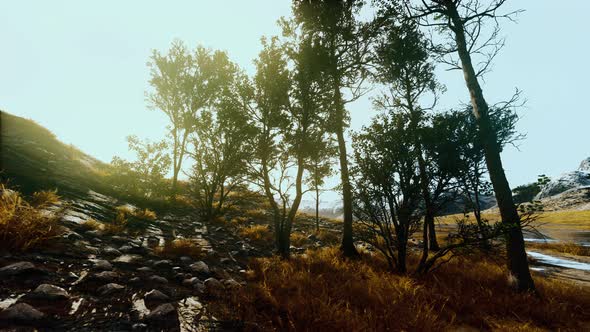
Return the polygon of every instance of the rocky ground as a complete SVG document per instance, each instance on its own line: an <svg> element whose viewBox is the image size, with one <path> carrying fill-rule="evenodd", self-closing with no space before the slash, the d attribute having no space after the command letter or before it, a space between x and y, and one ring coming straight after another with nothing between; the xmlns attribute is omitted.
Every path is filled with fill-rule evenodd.
<svg viewBox="0 0 590 332"><path fill-rule="evenodd" d="M226 219L204 222L190 210L178 210L174 213L161 213L139 235L128 231L110 234L88 227L85 222L90 219L103 223L115 219L117 207L126 203L90 190L85 194L67 193L60 204L66 209L61 222L63 233L49 247L24 253L0 253L0 331L26 331L30 330L57 331L226 331L242 330L244 322L218 321L210 304L243 286L248 260L253 257L270 256L273 249L272 241L254 242L239 235L239 228L261 223L266 224L263 217L245 217L240 208L233 212L241 215L239 226ZM302 215L292 231L303 235L303 244L292 246L293 253L300 253L311 247L320 247L328 243L312 234L315 227L314 219ZM189 239L198 245L199 254L188 254L163 255L159 249L174 239ZM340 237L340 224L321 219L320 226L332 241ZM231 219L237 216L226 216Z"/></svg>
<svg viewBox="0 0 590 332"><path fill-rule="evenodd" d="M246 241L235 235L222 224L208 224L200 222L194 216L169 214L161 216L149 226L145 234L134 236L125 234L107 235L84 227L83 222L89 218L109 220L118 202L106 196L90 191L87 195L70 199L68 212L63 221L65 232L51 247L41 251L19 254L0 254L0 327L6 330L24 330L36 328L49 331L76 330L129 331L175 331L240 330L240 322L220 322L207 310L208 299L230 292L241 285L247 257L263 255ZM185 256L164 258L157 255L155 248L175 238L189 238L198 241L202 254L199 258Z"/></svg>

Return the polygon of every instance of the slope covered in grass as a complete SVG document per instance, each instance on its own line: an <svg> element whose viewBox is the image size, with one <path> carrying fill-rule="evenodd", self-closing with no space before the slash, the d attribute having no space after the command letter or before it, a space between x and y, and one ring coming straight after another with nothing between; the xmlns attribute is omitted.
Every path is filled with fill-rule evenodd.
<svg viewBox="0 0 590 332"><path fill-rule="evenodd" d="M89 189L99 190L106 187L101 180L101 176L108 166L71 145L67 145L58 140L53 133L33 121L15 116L0 110L0 167L3 171L0 175L3 181L7 181L12 185L18 185L22 191L27 193L48 188L57 188L61 191L65 190L85 192Z"/></svg>

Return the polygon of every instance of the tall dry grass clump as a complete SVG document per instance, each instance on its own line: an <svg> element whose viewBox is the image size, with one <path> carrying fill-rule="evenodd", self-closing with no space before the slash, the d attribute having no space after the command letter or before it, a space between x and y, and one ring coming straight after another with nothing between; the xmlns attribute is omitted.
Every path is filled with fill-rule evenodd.
<svg viewBox="0 0 590 332"><path fill-rule="evenodd" d="M264 225L254 225L250 226L241 227L239 232L241 236L249 239L254 242L263 243L267 243L273 240L273 236L268 226Z"/></svg>
<svg viewBox="0 0 590 332"><path fill-rule="evenodd" d="M163 246L156 247L154 251L156 255L169 258L176 258L182 256L188 256L197 259L202 257L202 252L201 248L194 240L183 238L179 238L171 241L166 241Z"/></svg>
<svg viewBox="0 0 590 332"><path fill-rule="evenodd" d="M35 248L43 247L49 244L54 238L59 237L62 233L62 229L58 224L61 214L61 210L53 211L48 211L46 208L58 202L59 198L54 191L43 191L34 193L29 203L23 198L19 192L13 190L7 189L2 185L0 185L0 249L11 251L24 251Z"/></svg>
<svg viewBox="0 0 590 332"><path fill-rule="evenodd" d="M157 217L154 211L147 209L141 209L135 208L129 205L121 205L116 208L116 214L115 219L110 222L103 225L101 229L104 234L116 234L124 232L129 232L135 234L139 234L145 231L149 226Z"/></svg>
<svg viewBox="0 0 590 332"><path fill-rule="evenodd" d="M464 258L454 260L427 276L420 278L391 274L384 259L365 254L358 260L343 260L335 247L314 251L307 251L305 255L286 260L276 257L253 260L250 267L248 285L235 294L217 302L218 310L228 319L240 319L250 330L313 331L437 331L454 330L465 327L481 330L511 331L532 330L581 330L590 322L590 290L570 284L542 279L536 280L540 296L532 294L517 294L507 286L504 269L501 264L482 259L475 261Z"/></svg>

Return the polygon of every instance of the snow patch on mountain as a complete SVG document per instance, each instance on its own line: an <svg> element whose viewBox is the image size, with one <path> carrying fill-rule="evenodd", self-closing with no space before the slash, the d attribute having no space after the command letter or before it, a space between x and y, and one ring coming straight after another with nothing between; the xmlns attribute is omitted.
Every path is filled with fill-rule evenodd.
<svg viewBox="0 0 590 332"><path fill-rule="evenodd" d="M537 195L536 199L542 199L561 194L568 191L575 191L581 189L590 188L590 158L583 160L577 170L563 174L553 179L542 188L541 192Z"/></svg>

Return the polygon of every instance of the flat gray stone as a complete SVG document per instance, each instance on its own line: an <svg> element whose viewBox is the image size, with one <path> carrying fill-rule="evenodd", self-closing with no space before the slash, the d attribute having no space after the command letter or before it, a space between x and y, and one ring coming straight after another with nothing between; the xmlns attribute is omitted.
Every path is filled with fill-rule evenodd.
<svg viewBox="0 0 590 332"><path fill-rule="evenodd" d="M125 287L121 285L114 283L110 283L105 285L98 288L98 293L103 296L111 295L124 291Z"/></svg>
<svg viewBox="0 0 590 332"><path fill-rule="evenodd" d="M93 268L97 270L108 271L112 270L113 268L112 264L106 260L98 259L92 259L91 261L93 264Z"/></svg>
<svg viewBox="0 0 590 332"><path fill-rule="evenodd" d="M169 296L168 296L160 291L155 289L154 289L149 292L145 294L144 300L150 302L167 302L170 300Z"/></svg>
<svg viewBox="0 0 590 332"><path fill-rule="evenodd" d="M106 282L111 282L116 280L119 279L120 275L116 272L112 271L104 271L97 273L93 276L94 278L95 279Z"/></svg>
<svg viewBox="0 0 590 332"><path fill-rule="evenodd" d="M120 251L114 248L110 247L106 247L101 251L103 255L114 257L121 256L122 254Z"/></svg>
<svg viewBox="0 0 590 332"><path fill-rule="evenodd" d="M208 266L205 262L201 261L199 261L190 265L191 270L194 272L201 274L209 274L210 272L210 270Z"/></svg>
<svg viewBox="0 0 590 332"><path fill-rule="evenodd" d="M165 278L157 275L154 275L150 277L147 279L153 282L163 284L167 284L168 282L169 281Z"/></svg>
<svg viewBox="0 0 590 332"><path fill-rule="evenodd" d="M66 300L70 298L68 292L64 289L60 287L54 285L48 284L41 284L32 292L27 295L28 298L39 300L45 300L49 301L56 300Z"/></svg>
<svg viewBox="0 0 590 332"><path fill-rule="evenodd" d="M113 263L118 264L127 264L132 265L139 264L143 261L143 257L139 255L125 254L123 254L115 259L114 261L113 259Z"/></svg>
<svg viewBox="0 0 590 332"><path fill-rule="evenodd" d="M155 261L153 264L153 266L157 268L170 267L172 264L173 263L169 260L158 260L160 261Z"/></svg>
<svg viewBox="0 0 590 332"><path fill-rule="evenodd" d="M4 310L0 314L0 320L5 321L17 323L23 323L28 324L37 322L44 319L45 315L40 311L36 309L30 305L25 303L17 303Z"/></svg>
<svg viewBox="0 0 590 332"><path fill-rule="evenodd" d="M156 321L160 322L164 321L168 321L173 317L177 318L176 317L176 310L173 305L169 303L165 303L165 304L160 305L150 312L145 318L149 321Z"/></svg>
<svg viewBox="0 0 590 332"><path fill-rule="evenodd" d="M44 273L44 271L38 268L31 262L22 261L5 266L0 269L0 277L11 277L34 273Z"/></svg>

